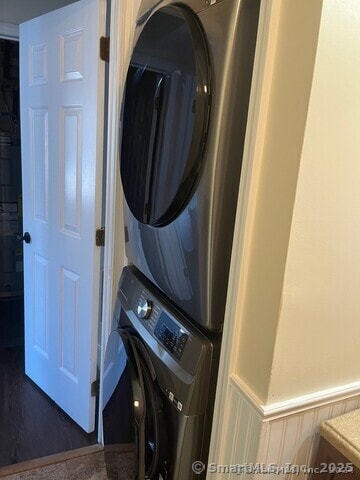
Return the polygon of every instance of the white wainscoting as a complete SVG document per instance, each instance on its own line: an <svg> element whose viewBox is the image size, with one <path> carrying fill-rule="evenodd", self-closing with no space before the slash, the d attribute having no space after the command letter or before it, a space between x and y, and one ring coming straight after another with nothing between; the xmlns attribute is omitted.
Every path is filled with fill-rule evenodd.
<svg viewBox="0 0 360 480"><path fill-rule="evenodd" d="M262 426L262 419L249 401L246 395L234 384L230 382L229 389L229 400L228 407L231 414L227 416L228 424L223 426L226 428L222 432L237 432L236 437L226 436L222 439L221 444L223 454L222 463L226 465L229 464L238 464L256 462L258 453L258 447ZM228 478L223 473L221 479Z"/></svg>
<svg viewBox="0 0 360 480"><path fill-rule="evenodd" d="M281 466L290 463L297 465L301 465L312 466L314 461L319 441L319 425L323 421L353 410L360 407L360 394L358 396L338 401L325 405L308 409L296 414L285 415L281 418L263 423L263 435L259 447L258 460L266 464L274 463ZM283 475L277 476L277 478L298 479L303 479L311 477L303 473L302 475Z"/></svg>
<svg viewBox="0 0 360 480"><path fill-rule="evenodd" d="M292 399L287 402L264 406L258 400L236 375L232 375L229 384L229 402L228 407L231 414L227 416L228 424L223 425L222 452L221 464L228 464L261 463L265 465L274 464L281 466L289 464L312 466L319 442L319 425L323 421L353 410L360 408L360 385L356 384L347 385L305 396ZM273 478L290 480L311 478L306 473L298 475L260 475L262 480ZM209 474L208 478L218 478L222 480L234 480L240 476L232 473L225 474Z"/></svg>

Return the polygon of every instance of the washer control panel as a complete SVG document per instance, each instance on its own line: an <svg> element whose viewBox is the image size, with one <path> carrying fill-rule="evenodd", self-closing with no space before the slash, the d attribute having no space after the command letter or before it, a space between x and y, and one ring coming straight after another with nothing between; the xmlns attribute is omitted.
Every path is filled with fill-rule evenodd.
<svg viewBox="0 0 360 480"><path fill-rule="evenodd" d="M129 321L132 323L130 311L142 325L151 335L181 366L184 370L192 375L196 372L197 366L200 359L204 353L204 344L211 343L202 334L195 329L180 312L176 311L172 305L164 298L160 292L155 291L155 287L146 279L133 267L125 267L120 282L118 296L124 312L128 312Z"/></svg>
<svg viewBox="0 0 360 480"><path fill-rule="evenodd" d="M151 374L158 385L168 406L175 412L190 418L194 416L204 415L209 401L209 388L214 359L214 347L212 342L148 280L133 266L124 267L119 284L117 303L115 308L118 328L127 332L137 338L136 344L143 359L148 364Z"/></svg>
<svg viewBox="0 0 360 480"><path fill-rule="evenodd" d="M163 311L160 315L154 331L155 336L158 338L165 348L179 360L181 359L185 346L189 337L188 334Z"/></svg>

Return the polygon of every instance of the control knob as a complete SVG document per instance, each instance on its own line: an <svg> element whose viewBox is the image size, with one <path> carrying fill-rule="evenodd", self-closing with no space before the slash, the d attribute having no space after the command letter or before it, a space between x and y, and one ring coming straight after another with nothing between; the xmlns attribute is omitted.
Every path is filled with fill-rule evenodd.
<svg viewBox="0 0 360 480"><path fill-rule="evenodd" d="M152 310L152 308L153 306L151 301L146 299L145 300L141 299L140 300L137 307L137 314L139 318L143 319L147 319L150 317Z"/></svg>

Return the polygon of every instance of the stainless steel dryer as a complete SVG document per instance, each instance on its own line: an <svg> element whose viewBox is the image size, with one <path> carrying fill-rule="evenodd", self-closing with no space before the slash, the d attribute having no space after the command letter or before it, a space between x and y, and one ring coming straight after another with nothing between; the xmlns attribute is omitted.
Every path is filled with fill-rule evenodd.
<svg viewBox="0 0 360 480"><path fill-rule="evenodd" d="M134 450L133 472L138 480L177 480L205 478L205 470L202 476L193 472L192 462L206 462L209 444L212 412L218 351L217 347L191 324L133 267L126 267L123 272L119 285L118 296L114 316L114 329L109 338L106 350L103 380L103 418L105 453L106 460L117 454L119 458L108 463L109 478L118 479L119 469L123 468L120 454Z"/></svg>
<svg viewBox="0 0 360 480"><path fill-rule="evenodd" d="M121 175L126 200L125 213L126 252L129 259L144 275L158 286L172 302L203 328L215 332L222 328L238 188L241 167L256 38L260 0L184 0L177 2L166 0L157 2L147 0L142 3L136 29L136 40L128 72L121 119Z"/></svg>

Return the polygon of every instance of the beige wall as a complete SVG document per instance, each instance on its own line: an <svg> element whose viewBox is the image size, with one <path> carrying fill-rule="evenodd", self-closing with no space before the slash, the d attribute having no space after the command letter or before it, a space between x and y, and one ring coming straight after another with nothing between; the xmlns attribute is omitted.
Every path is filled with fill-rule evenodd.
<svg viewBox="0 0 360 480"><path fill-rule="evenodd" d="M269 107L266 120L266 132L260 167L245 286L244 303L241 315L241 325L235 372L262 404L268 405L360 381L358 345L360 337L360 96L360 5L358 0L325 0L309 0L298 2L282 0L273 76L271 81Z"/></svg>
<svg viewBox="0 0 360 480"><path fill-rule="evenodd" d="M321 0L282 0L281 7L275 56L269 94L269 107L267 113L264 147L260 159L255 159L259 164L260 173L257 181L254 218L249 241L251 245L247 262L247 276L241 288L246 288L242 310L241 327L236 366L236 373L264 404L267 399L277 331L285 267L294 202L312 80L322 2Z"/></svg>
<svg viewBox="0 0 360 480"><path fill-rule="evenodd" d="M360 326L360 58L360 4L358 0L324 0L317 56L301 161L283 290L282 303L268 401L278 401L344 384L360 381L359 358Z"/></svg>

